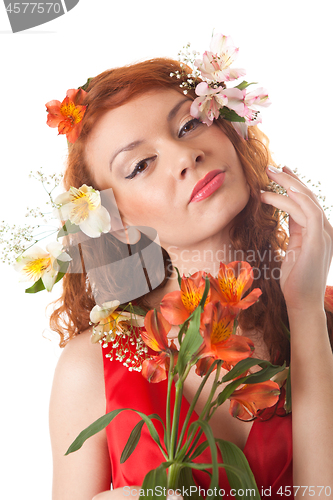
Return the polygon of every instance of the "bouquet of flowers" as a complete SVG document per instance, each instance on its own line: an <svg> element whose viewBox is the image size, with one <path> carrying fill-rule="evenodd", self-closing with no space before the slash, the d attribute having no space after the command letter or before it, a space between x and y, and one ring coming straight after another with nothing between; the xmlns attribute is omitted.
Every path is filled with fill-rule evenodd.
<svg viewBox="0 0 333 500"><path fill-rule="evenodd" d="M220 467L225 469L231 487L236 490L250 488L255 490L255 499L260 497L253 475L243 452L235 444L214 437L209 421L221 404L230 399L230 414L242 420L252 420L259 410L275 405L279 399L280 389L278 384L271 380L276 374L285 370L285 366L276 366L267 361L254 358L254 346L251 340L236 333L239 312L253 305L261 294L261 289L254 289L244 297L253 282L252 267L246 262L237 261L226 265L221 262L218 277L200 271L189 277L178 277L180 290L166 294L160 304L160 312L155 309L148 311L144 319L144 327L140 329L141 338L154 354L142 362L142 375L153 384L168 379L166 415L146 415L131 408L117 409L103 416L81 432L69 448L66 454L77 451L88 438L106 427L121 411L135 411L141 419L131 432L121 458L122 463L133 453L139 441L142 427L146 424L152 438L158 447L164 460L160 465L145 476L142 486L145 495L155 499L154 489L157 485L173 491L181 487L195 487L192 469L206 470L210 477L210 491L213 498L218 497L218 472ZM103 335L117 335L117 316L137 327L140 323L137 315L133 314L133 319L124 317L124 311L118 312L104 304L104 308L97 307L103 313L98 316L95 310L91 317L98 323L93 338L97 333L100 342ZM178 426L184 384L192 368L202 380L188 410L183 426ZM190 424L190 419L200 395L208 379L213 380L208 398L198 419ZM211 463L199 463L195 460L208 446L211 454ZM163 424L164 438L162 443L154 424L154 419ZM168 338L169 332L176 324L179 330L177 339ZM174 404L170 404L172 388L175 394ZM248 373L253 366L259 366L259 371ZM199 442L204 433L206 440ZM223 462L218 457L219 449ZM223 368L226 375L220 375ZM124 328L119 333L124 336Z"/></svg>

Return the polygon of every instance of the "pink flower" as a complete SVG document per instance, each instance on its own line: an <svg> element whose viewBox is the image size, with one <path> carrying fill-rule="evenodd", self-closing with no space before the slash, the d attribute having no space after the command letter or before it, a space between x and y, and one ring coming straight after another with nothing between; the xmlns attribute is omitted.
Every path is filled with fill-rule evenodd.
<svg viewBox="0 0 333 500"><path fill-rule="evenodd" d="M195 64L200 71L203 78L208 80L221 82L234 80L246 74L244 69L231 69L230 67L237 55L239 49L235 47L230 37L219 34L213 36L210 46L210 51L206 51L203 55L203 60L195 60Z"/></svg>
<svg viewBox="0 0 333 500"><path fill-rule="evenodd" d="M220 109L227 106L229 108L234 110L239 115L243 114L245 110L242 91L238 89L223 89L222 87L212 88L205 82L202 82L196 86L195 92L199 97L193 101L190 111L191 115L209 126L213 123L214 118L217 119L220 113Z"/></svg>
<svg viewBox="0 0 333 500"><path fill-rule="evenodd" d="M263 88L259 88L255 90L246 94L244 90L244 103L245 107L244 112L244 117L248 125L254 125L261 122L261 118L257 116L260 110L258 107L262 106L263 107L268 107L271 103L268 97L267 91Z"/></svg>

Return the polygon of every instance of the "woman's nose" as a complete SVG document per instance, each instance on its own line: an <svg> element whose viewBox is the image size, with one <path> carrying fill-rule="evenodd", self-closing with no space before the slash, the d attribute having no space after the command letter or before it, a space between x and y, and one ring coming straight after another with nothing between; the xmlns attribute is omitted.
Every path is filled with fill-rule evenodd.
<svg viewBox="0 0 333 500"><path fill-rule="evenodd" d="M174 176L178 181L186 177L187 172L196 168L197 166L205 161L205 153L201 150L197 148L190 147L189 145L178 145L173 147L172 153L169 157L170 164L170 168Z"/></svg>

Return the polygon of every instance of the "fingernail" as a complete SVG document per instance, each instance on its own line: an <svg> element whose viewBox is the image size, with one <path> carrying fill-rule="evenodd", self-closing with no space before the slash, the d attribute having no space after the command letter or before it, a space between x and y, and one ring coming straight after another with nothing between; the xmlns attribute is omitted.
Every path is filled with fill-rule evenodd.
<svg viewBox="0 0 333 500"><path fill-rule="evenodd" d="M291 191L299 193L300 191L294 187L292 186L291 185L289 189L291 190Z"/></svg>
<svg viewBox="0 0 333 500"><path fill-rule="evenodd" d="M285 165L283 168L287 170L291 173L293 173L293 172L289 167Z"/></svg>
<svg viewBox="0 0 333 500"><path fill-rule="evenodd" d="M268 168L269 171L273 173L280 173L280 170L279 170L273 166L271 165L269 165Z"/></svg>
<svg viewBox="0 0 333 500"><path fill-rule="evenodd" d="M261 193L265 193L267 191L261 190L260 191Z"/></svg>

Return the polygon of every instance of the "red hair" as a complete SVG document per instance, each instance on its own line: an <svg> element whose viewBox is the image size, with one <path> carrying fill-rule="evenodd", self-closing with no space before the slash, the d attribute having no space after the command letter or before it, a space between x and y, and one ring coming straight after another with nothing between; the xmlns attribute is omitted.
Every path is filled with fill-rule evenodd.
<svg viewBox="0 0 333 500"><path fill-rule="evenodd" d="M280 213L273 207L260 201L260 189L268 188L269 180L266 174L267 165L273 162L269 151L267 137L256 127L249 127L249 140L242 139L228 121L220 119L216 121L231 141L241 162L246 178L251 190L249 202L242 212L235 218L230 237L234 249L245 254L250 250L253 258L249 263L258 270L259 275L254 281L252 288L261 288L262 294L259 301L247 310L241 312L239 322L243 331L260 330L269 349L271 360L278 363L289 362L289 341L285 333L283 325L289 326L285 302L279 283L273 271L280 268L282 256L287 247L288 236L281 224ZM80 136L74 144L69 144L69 151L64 181L66 191L72 186L79 188L83 184L96 187L85 159L85 147L90 133L101 116L105 113L152 89L173 89L183 94L180 83L187 79L186 68L176 61L170 59L158 58L119 68L106 71L90 80L86 88L87 94L83 103L87 107ZM51 327L60 334L60 346L64 346L68 340L89 327L89 312L96 303L92 290L93 283L89 282L85 273L74 274L73 270L63 278L63 293L50 319ZM99 302L116 298L116 276L99 275L98 279L104 289ZM113 245L113 251L121 252L120 243L110 235L99 243L98 254L91 255L91 259L102 258L108 251L108 245ZM164 286L170 274L170 260L167 253L163 251L165 263L165 278L160 287ZM136 300L138 304L148 309L149 293ZM328 313L329 331L333 331L333 314ZM70 237L69 246L75 245L75 235ZM179 79L169 74L177 72L183 76ZM194 91L189 91L188 98L195 99Z"/></svg>

